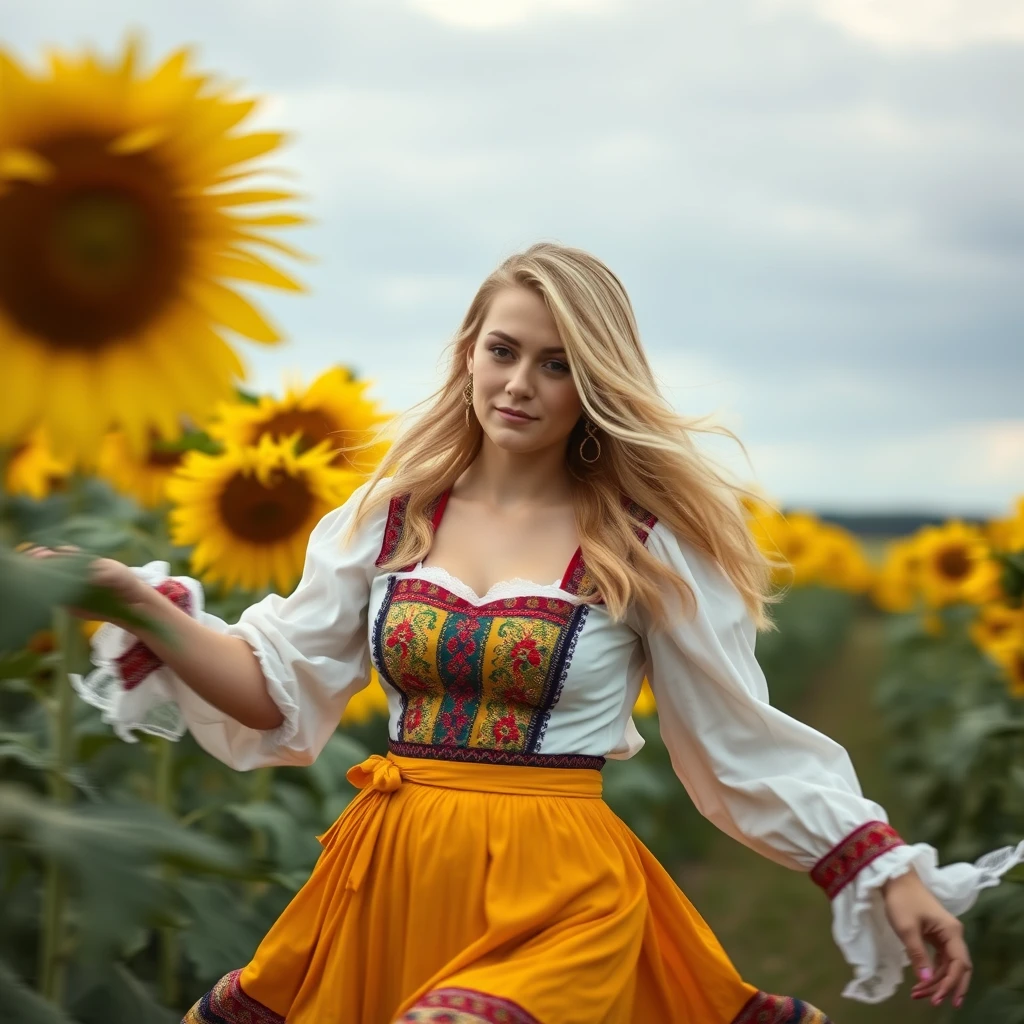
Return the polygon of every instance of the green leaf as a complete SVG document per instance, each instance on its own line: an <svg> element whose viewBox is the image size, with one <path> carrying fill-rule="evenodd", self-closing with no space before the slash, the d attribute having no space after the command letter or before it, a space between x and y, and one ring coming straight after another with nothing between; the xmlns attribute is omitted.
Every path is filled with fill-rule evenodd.
<svg viewBox="0 0 1024 1024"><path fill-rule="evenodd" d="M77 1024L60 1009L44 999L26 985L6 962L0 958L0 1019L23 1024Z"/></svg>
<svg viewBox="0 0 1024 1024"><path fill-rule="evenodd" d="M52 858L76 880L82 928L91 940L84 947L92 958L99 958L135 926L168 913L176 898L155 868L164 864L187 870L244 878L253 877L253 868L240 852L208 836L187 830L150 805L135 803L114 806L94 804L67 807L38 799L38 795L20 786L0 785L0 844L22 849L37 859Z"/></svg>
<svg viewBox="0 0 1024 1024"><path fill-rule="evenodd" d="M49 626L54 610L60 607L74 607L90 613L97 619L117 619L132 627L149 630L167 642L173 642L171 631L147 616L141 616L107 589L89 583L89 567L94 557L84 553L67 554L57 558L37 559L0 546L0 653L20 650L32 633Z"/></svg>

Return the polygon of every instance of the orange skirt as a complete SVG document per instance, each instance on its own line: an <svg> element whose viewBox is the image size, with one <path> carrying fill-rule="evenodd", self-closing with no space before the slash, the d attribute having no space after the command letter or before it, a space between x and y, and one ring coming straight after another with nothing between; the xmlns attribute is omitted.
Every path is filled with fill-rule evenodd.
<svg viewBox="0 0 1024 1024"><path fill-rule="evenodd" d="M829 1024L824 1014L798 999L769 995L743 981L708 926L654 857L603 801L601 775L596 769L506 766L390 756L373 756L349 771L349 779L362 790L321 840L324 850L310 877L263 940L250 964L220 980L185 1016L183 1024L395 1024L600 1024Z"/></svg>

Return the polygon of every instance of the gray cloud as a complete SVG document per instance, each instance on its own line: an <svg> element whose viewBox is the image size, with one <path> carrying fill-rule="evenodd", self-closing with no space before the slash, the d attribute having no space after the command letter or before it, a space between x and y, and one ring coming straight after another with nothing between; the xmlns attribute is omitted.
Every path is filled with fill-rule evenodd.
<svg viewBox="0 0 1024 1024"><path fill-rule="evenodd" d="M397 0L298 0L290 6L259 0L162 4L107 0L82 6L39 0L5 14L5 41L27 56L43 42L94 42L111 51L129 23L145 28L153 55L194 39L202 64L273 98L262 119L296 130L288 160L310 192L316 225L300 237L321 261L307 273L313 296L264 300L295 341L288 349L248 351L257 382L270 387L286 366L310 376L329 360L350 361L376 380L388 405L399 408L428 393L438 374L437 359L478 282L501 256L541 236L584 246L605 257L630 289L653 363L676 404L690 412L718 408L751 447L762 483L783 499L876 508L889 500L1000 511L1024 486L1021 461L993 456L984 476L974 471L966 445L1013 448L1023 416L1024 229L1021 41L999 37L956 48L886 48L815 15L811 4L770 14L755 0L709 4L640 0L595 10L563 10L490 31L454 27Z"/></svg>

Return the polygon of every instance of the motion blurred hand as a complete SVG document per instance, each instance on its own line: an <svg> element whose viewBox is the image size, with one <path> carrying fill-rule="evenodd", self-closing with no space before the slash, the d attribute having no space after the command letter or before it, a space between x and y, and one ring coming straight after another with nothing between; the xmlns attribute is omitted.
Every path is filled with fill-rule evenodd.
<svg viewBox="0 0 1024 1024"><path fill-rule="evenodd" d="M143 611L153 589L137 577L128 566L116 560L108 558L96 558L89 565L89 581L91 585L106 589L134 611ZM65 555L81 553L81 549L72 545L64 545L53 548L34 545L19 548L20 553L32 558L58 558ZM95 612L69 607L68 611L77 617L94 620L102 618ZM104 621L118 621L107 617Z"/></svg>
<svg viewBox="0 0 1024 1024"><path fill-rule="evenodd" d="M953 1006L959 1007L968 988L973 968L960 921L943 907L921 880L914 870L889 881L882 889L888 920L904 944L919 980L910 993L914 999L929 998L934 1006L940 1005L947 995L952 995ZM935 948L935 961L933 965L926 949L926 943Z"/></svg>

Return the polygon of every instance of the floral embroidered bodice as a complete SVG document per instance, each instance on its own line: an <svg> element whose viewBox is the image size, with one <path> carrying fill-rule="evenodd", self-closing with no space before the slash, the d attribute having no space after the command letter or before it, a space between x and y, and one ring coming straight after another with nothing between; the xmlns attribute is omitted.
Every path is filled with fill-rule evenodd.
<svg viewBox="0 0 1024 1024"><path fill-rule="evenodd" d="M376 577L371 584L369 610L371 658L389 695L391 740L404 753L528 764L551 763L552 757L599 766L603 756L628 754L637 741L629 714L642 682L644 657L639 634L627 623L614 624L601 606L580 602L590 583L581 551L577 550L560 579L544 585L525 579L500 580L481 596L441 567L418 564ZM388 561L400 541L406 513L405 500L392 500L377 566ZM631 505L639 536L644 540L655 517ZM434 504L429 514L435 531L448 501L446 492Z"/></svg>

